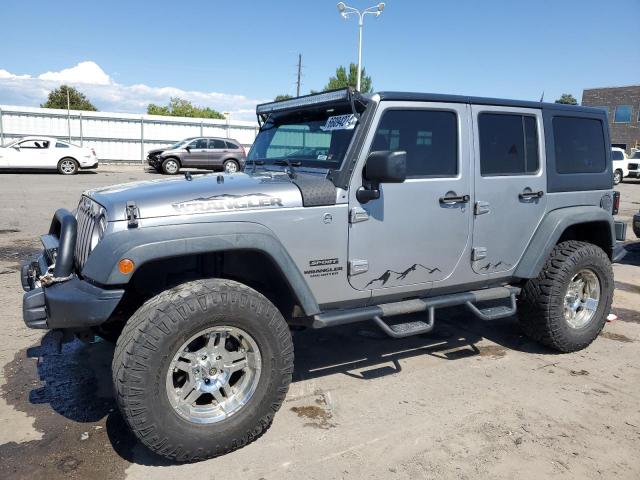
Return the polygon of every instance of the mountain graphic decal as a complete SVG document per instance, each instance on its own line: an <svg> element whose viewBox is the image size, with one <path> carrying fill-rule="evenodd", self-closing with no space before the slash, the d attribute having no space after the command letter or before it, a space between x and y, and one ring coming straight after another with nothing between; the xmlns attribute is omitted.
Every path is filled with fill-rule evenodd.
<svg viewBox="0 0 640 480"><path fill-rule="evenodd" d="M379 277L371 280L365 287L366 288L370 286L376 282L381 282L381 286L385 285L390 279L392 274L396 274L398 276L394 280L401 280L406 278L410 274L415 271L419 268L426 270L429 275L442 271L437 267L428 267L423 265L419 263L415 263L403 271L399 272L392 270L387 270Z"/></svg>

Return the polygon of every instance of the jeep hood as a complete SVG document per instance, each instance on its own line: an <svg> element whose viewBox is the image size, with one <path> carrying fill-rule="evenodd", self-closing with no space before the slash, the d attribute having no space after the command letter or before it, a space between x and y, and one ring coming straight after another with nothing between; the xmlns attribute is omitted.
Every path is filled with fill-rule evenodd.
<svg viewBox="0 0 640 480"><path fill-rule="evenodd" d="M218 213L245 210L296 207L302 206L302 197L300 189L293 183L285 173L275 172L258 172L254 174L241 173L220 175L216 174L194 175L191 181L182 176L166 179L151 180L128 183L86 191L84 195L93 199L107 210L109 221L120 221L126 219L126 204L133 201L139 210L139 218L146 218L207 213Z"/></svg>

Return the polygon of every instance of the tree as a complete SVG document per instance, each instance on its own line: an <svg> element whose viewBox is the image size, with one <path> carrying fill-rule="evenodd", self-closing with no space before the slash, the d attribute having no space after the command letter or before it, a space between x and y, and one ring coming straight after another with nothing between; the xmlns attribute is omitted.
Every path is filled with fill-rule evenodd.
<svg viewBox="0 0 640 480"><path fill-rule="evenodd" d="M200 107L193 105L190 101L176 97L171 97L169 104L163 105L149 104L147 108L147 113L154 115L173 116L199 118L222 119L226 117L221 113L208 107Z"/></svg>
<svg viewBox="0 0 640 480"><path fill-rule="evenodd" d="M67 91L69 98L69 107L74 110L97 111L97 108L88 100L86 96L75 88L67 85L62 85L48 93L48 97L46 102L40 105L43 108L67 109Z"/></svg>
<svg viewBox="0 0 640 480"><path fill-rule="evenodd" d="M328 84L324 87L324 91L339 89L349 87L355 88L357 84L357 64L351 63L349 67L349 71L348 76L345 66L339 66L336 70L335 76L330 77ZM368 93L372 92L372 81L371 77L366 75L366 71L362 67L361 76L361 93Z"/></svg>
<svg viewBox="0 0 640 480"><path fill-rule="evenodd" d="M562 104L574 105L578 105L578 103L576 99L572 94L568 93L563 93L560 98L555 101L555 103Z"/></svg>
<svg viewBox="0 0 640 480"><path fill-rule="evenodd" d="M294 98L290 95L286 94L280 94L275 97L274 101L278 101L291 99Z"/></svg>

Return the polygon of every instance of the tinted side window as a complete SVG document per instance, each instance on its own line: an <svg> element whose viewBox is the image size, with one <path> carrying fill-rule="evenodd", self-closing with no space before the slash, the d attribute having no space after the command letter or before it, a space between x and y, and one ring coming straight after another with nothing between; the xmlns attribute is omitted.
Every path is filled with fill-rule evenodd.
<svg viewBox="0 0 640 480"><path fill-rule="evenodd" d="M227 148L225 142L221 140L217 139L209 139L209 149L223 149Z"/></svg>
<svg viewBox="0 0 640 480"><path fill-rule="evenodd" d="M69 148L69 145L60 142L56 142L55 147L58 148Z"/></svg>
<svg viewBox="0 0 640 480"><path fill-rule="evenodd" d="M622 152L621 151L613 150L611 154L612 156L612 160L616 161L619 160L624 160L624 156Z"/></svg>
<svg viewBox="0 0 640 480"><path fill-rule="evenodd" d="M227 141L228 142L225 142L227 146L227 148L232 149L237 149L241 148L237 145L231 142Z"/></svg>
<svg viewBox="0 0 640 480"><path fill-rule="evenodd" d="M391 150L402 150L407 152L407 178L434 177L445 177L456 176L458 172L458 134L457 117L454 112L430 110L389 110L384 113L376 131L372 146L370 151Z"/></svg>
<svg viewBox="0 0 640 480"><path fill-rule="evenodd" d="M606 152L602 124L598 119L563 117L554 117L553 122L554 142L557 172L562 174L583 173L596 173L603 172L606 168Z"/></svg>
<svg viewBox="0 0 640 480"><path fill-rule="evenodd" d="M510 114L487 113L481 113L478 118L481 175L486 176L496 176L534 174L539 170L539 153L536 117L530 116Z"/></svg>

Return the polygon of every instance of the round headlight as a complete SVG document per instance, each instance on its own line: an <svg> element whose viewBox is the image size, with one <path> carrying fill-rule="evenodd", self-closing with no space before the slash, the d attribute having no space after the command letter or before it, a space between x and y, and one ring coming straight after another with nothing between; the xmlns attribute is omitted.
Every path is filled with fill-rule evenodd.
<svg viewBox="0 0 640 480"><path fill-rule="evenodd" d="M91 239L90 250L92 251L97 245L104 236L106 230L107 224L106 214L103 212L101 212L96 219L92 233Z"/></svg>

